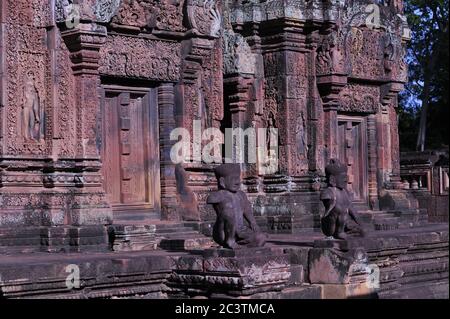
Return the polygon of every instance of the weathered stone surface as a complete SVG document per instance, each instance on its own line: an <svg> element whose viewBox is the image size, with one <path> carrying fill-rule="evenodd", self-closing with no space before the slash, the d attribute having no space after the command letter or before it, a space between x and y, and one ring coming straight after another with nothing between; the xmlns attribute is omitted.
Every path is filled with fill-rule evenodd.
<svg viewBox="0 0 450 319"><path fill-rule="evenodd" d="M286 286L291 275L288 256L279 252L274 252L267 248L263 248L255 249L246 248L244 249L231 250L223 249L212 249L206 250L203 254L198 256L178 257L174 260L175 264L174 272L169 282L170 286L184 291L188 295L192 292L198 291L204 294L223 293L234 296L245 295L253 295L256 293L268 291L278 291Z"/></svg>
<svg viewBox="0 0 450 319"><path fill-rule="evenodd" d="M41 227L4 228L0 228L0 252L6 253L11 252L37 252L41 251L52 252L87 252L106 251L108 246L108 238L105 226L82 226L78 227L72 226L48 227Z"/></svg>
<svg viewBox="0 0 450 319"><path fill-rule="evenodd" d="M354 281L358 277L363 277L368 274L367 268L368 264L368 257L363 248L358 249L354 249L344 252L340 250L327 248L315 248L309 251L309 279L312 284L348 284Z"/></svg>
<svg viewBox="0 0 450 319"><path fill-rule="evenodd" d="M168 257L161 254L143 254L137 255L123 254L117 257L114 253L104 254L84 255L74 254L49 256L40 254L24 257L19 255L3 256L0 262L0 273L2 280L0 284L0 296L7 298L62 298L77 299L123 297L131 297L153 293L163 298L163 283L170 272L170 265ZM79 287L72 285L77 283L73 280L74 269L79 270ZM66 283L71 280L71 284Z"/></svg>
<svg viewBox="0 0 450 319"><path fill-rule="evenodd" d="M351 298L364 299L370 299L377 298L377 296L373 289L369 288L366 283L355 283L353 284L343 284L337 285L333 284L321 285L322 292L321 297L323 299L347 299Z"/></svg>
<svg viewBox="0 0 450 319"><path fill-rule="evenodd" d="M156 229L156 225L143 225L139 226L133 225L114 225L108 227L108 235L109 239L110 249L114 251L132 251L149 250L153 250L157 248L156 235L155 236Z"/></svg>

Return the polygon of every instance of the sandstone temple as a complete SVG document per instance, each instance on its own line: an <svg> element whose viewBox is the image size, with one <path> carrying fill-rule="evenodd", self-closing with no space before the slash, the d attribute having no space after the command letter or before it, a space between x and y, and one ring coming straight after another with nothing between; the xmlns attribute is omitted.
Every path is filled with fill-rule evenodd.
<svg viewBox="0 0 450 319"><path fill-rule="evenodd" d="M448 224L432 222L428 215L448 215L448 211L428 212L437 206L420 204L415 191L406 187L401 175L397 106L398 96L407 81L406 47L411 35L400 0L0 0L0 298L299 298L448 298ZM188 158L181 164L172 162L171 151L176 142L171 133L181 127L191 134L193 147L202 147L207 142L193 138L197 129L215 128L225 133L226 128L277 128L278 160L271 174L264 172L264 161L242 163L242 187L251 202L258 225L268 236L266 247L249 250L219 250L210 237L216 212L205 200L218 187L213 173L216 165ZM326 240L320 229L320 216L325 211L319 196L325 184L325 165L334 157L348 166L348 188L368 234L341 241Z"/></svg>

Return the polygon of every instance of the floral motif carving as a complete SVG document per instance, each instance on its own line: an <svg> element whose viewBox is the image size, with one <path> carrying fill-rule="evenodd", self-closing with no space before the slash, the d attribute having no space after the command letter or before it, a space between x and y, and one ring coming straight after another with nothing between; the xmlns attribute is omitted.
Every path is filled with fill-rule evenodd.
<svg viewBox="0 0 450 319"><path fill-rule="evenodd" d="M207 117L217 121L223 120L223 85L222 72L218 71L222 69L222 49L219 41L216 41L215 45L209 57L204 63L202 79L202 85L204 93L206 106L209 112Z"/></svg>
<svg viewBox="0 0 450 319"><path fill-rule="evenodd" d="M180 70L179 68L181 64L180 47L179 43L160 41L116 35L108 36L106 44L102 47L100 52L101 56L99 70L101 74L123 77L127 77L167 81L177 81L180 76Z"/></svg>
<svg viewBox="0 0 450 319"><path fill-rule="evenodd" d="M74 120L76 118L75 95L75 82L70 65L71 63L69 53L59 34L58 38L59 48L57 55L57 68L59 75L58 98L57 112L58 116L57 120L59 131L57 135L64 142L59 143L59 155L65 158L75 157L75 152L76 128Z"/></svg>
<svg viewBox="0 0 450 319"><path fill-rule="evenodd" d="M48 4L48 0L6 0L8 15L7 13L8 23L12 24L23 25L27 25L35 27L46 27L50 25L51 17L51 12L50 7Z"/></svg>
<svg viewBox="0 0 450 319"><path fill-rule="evenodd" d="M380 99L380 95L379 88L375 86L362 85L356 84L350 84L345 88L343 89L340 95L340 106L339 110L343 112L375 113L377 113L379 109Z"/></svg>
<svg viewBox="0 0 450 319"><path fill-rule="evenodd" d="M185 0L123 0L116 16L111 20L116 24L142 28L155 28L160 30L179 31L184 31L183 20L184 15L183 10Z"/></svg>

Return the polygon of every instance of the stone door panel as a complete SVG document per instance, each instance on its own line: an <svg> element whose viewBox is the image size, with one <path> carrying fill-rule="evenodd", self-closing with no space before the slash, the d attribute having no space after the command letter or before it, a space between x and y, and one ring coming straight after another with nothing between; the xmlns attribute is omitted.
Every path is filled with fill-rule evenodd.
<svg viewBox="0 0 450 319"><path fill-rule="evenodd" d="M103 88L102 101L102 154L104 186L110 201L115 211L126 212L140 211L159 212L160 202L160 193L158 131L158 119L156 93L155 89L138 89L109 86Z"/></svg>
<svg viewBox="0 0 450 319"><path fill-rule="evenodd" d="M367 134L367 130L365 120L360 117L350 117L340 116L338 119L338 157L340 161L348 164L348 190L354 194L354 202L367 203L368 197L368 163Z"/></svg>

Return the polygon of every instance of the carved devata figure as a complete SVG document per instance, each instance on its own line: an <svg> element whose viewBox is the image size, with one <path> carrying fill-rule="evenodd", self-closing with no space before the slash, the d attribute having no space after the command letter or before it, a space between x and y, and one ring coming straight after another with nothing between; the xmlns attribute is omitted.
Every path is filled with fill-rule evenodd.
<svg viewBox="0 0 450 319"><path fill-rule="evenodd" d="M245 193L240 190L241 182L241 173L239 164L223 164L216 168L215 172L218 183L219 190L211 194L207 199L207 203L214 205L217 216L213 231L213 239L220 245L226 248L235 249L240 246L251 247L263 247L266 241L266 236L260 231L252 212L252 207Z"/></svg>
<svg viewBox="0 0 450 319"><path fill-rule="evenodd" d="M355 213L352 203L350 194L346 188L347 184L347 166L339 162L339 160L331 159L329 165L326 166L325 170L328 187L322 191L320 197L325 207L325 214L321 219L322 229L323 233L330 239L346 239L348 234L358 234L364 237L364 233L360 223L357 219ZM352 227L350 225L350 217L356 224L356 226Z"/></svg>
<svg viewBox="0 0 450 319"><path fill-rule="evenodd" d="M25 80L23 100L22 103L22 130L25 141L42 141L43 137L42 127L41 108L42 107L40 101L39 94L35 85L35 78L34 74L31 70L30 72L28 72Z"/></svg>

